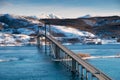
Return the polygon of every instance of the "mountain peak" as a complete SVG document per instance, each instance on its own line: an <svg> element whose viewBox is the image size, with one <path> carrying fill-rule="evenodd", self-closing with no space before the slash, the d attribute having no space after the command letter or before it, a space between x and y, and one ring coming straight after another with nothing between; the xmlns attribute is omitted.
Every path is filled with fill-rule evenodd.
<svg viewBox="0 0 120 80"><path fill-rule="evenodd" d="M61 19L62 17L56 15L51 13L52 14L42 14L38 17L40 18L44 19L42 18L53 19Z"/></svg>
<svg viewBox="0 0 120 80"><path fill-rule="evenodd" d="M81 17L78 18L90 18L92 16L88 14L86 15L85 15Z"/></svg>

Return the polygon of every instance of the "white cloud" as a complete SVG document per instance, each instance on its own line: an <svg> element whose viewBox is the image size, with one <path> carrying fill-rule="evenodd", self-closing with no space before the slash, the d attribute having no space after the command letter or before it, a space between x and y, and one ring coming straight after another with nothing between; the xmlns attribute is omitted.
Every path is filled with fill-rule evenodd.
<svg viewBox="0 0 120 80"><path fill-rule="evenodd" d="M38 16L43 13L47 14L52 13L53 13L62 17L69 18L74 18L86 15L86 14L90 14L92 16L107 16L118 15L120 16L119 12L120 12L119 10L105 10L101 8L101 9L96 8L84 7L69 7L54 5L50 6L52 5L46 5L48 6L44 5L37 5L31 6L23 4L21 5L14 5L16 4L12 5L14 6L8 7L7 6L3 8L1 12L4 13L8 13L22 15L36 15Z"/></svg>

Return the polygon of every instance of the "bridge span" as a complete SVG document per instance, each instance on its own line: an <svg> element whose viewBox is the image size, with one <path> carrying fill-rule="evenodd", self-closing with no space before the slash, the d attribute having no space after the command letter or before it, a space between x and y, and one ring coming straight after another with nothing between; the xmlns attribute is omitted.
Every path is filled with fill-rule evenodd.
<svg viewBox="0 0 120 80"><path fill-rule="evenodd" d="M47 34L46 24L44 27L45 27L45 31L43 32L39 32L38 36L37 37L37 43L40 50L44 49L45 53L45 54L49 54L53 59L53 61L57 61L57 62L61 63L62 66L63 64L66 68L67 69L70 71L72 72L70 73L77 75L75 76L79 77L79 80L112 80L111 78L107 76L107 75L96 68L89 63L84 60L80 57L78 56L73 52L64 46L53 37L51 36L53 35ZM43 44L42 45L43 41L45 43L44 48L42 48Z"/></svg>

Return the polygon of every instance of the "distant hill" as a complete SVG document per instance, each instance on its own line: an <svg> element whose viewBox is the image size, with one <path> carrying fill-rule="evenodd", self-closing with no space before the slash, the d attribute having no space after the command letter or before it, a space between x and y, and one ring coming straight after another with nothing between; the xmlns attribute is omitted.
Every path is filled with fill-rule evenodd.
<svg viewBox="0 0 120 80"><path fill-rule="evenodd" d="M102 38L120 38L120 16L109 16L105 17L96 17L84 18L68 19L42 19L39 21L43 21L48 24L57 25L69 26L82 30L91 32L97 35Z"/></svg>
<svg viewBox="0 0 120 80"><path fill-rule="evenodd" d="M9 28L13 27L14 28L26 27L31 26L36 24L36 25L41 22L38 21L38 19L28 16L19 16L7 14L4 14L0 16L0 22L1 22L8 25Z"/></svg>
<svg viewBox="0 0 120 80"><path fill-rule="evenodd" d="M23 33L29 35L36 35L36 33L38 30L38 26L43 24L36 18L32 16L22 16L7 14L1 14L0 17L0 31L1 31L13 34L19 34Z"/></svg>

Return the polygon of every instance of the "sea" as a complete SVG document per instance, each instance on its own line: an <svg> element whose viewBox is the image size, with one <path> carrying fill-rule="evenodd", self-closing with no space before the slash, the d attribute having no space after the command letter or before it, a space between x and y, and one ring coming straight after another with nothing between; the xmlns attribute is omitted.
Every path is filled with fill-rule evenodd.
<svg viewBox="0 0 120 80"><path fill-rule="evenodd" d="M75 80L75 77L61 65L56 62L52 61L50 57L46 55L42 52L35 46L19 46L15 47L0 47L0 80ZM111 56L120 55L120 44L112 44L94 45L89 45L75 44L72 44L68 45L64 45L75 53L78 54L78 53L91 54L89 55L94 56L98 58L89 59L85 60L90 63L112 78L114 80L120 80L120 58L113 58L115 57L110 58L108 57L102 58L100 57L99 59L99 56Z"/></svg>
<svg viewBox="0 0 120 80"><path fill-rule="evenodd" d="M74 44L70 45L66 45L66 47L70 49L77 54L81 53L88 54L91 56L97 57L95 58L91 59L93 58L87 60L87 62L88 62L93 65L100 70L109 76L114 80L120 80L120 57L118 58L113 57L111 58L108 56L120 56L120 44L111 44L95 45L85 45L77 44ZM103 57L102 59L101 56L105 56L105 58Z"/></svg>

